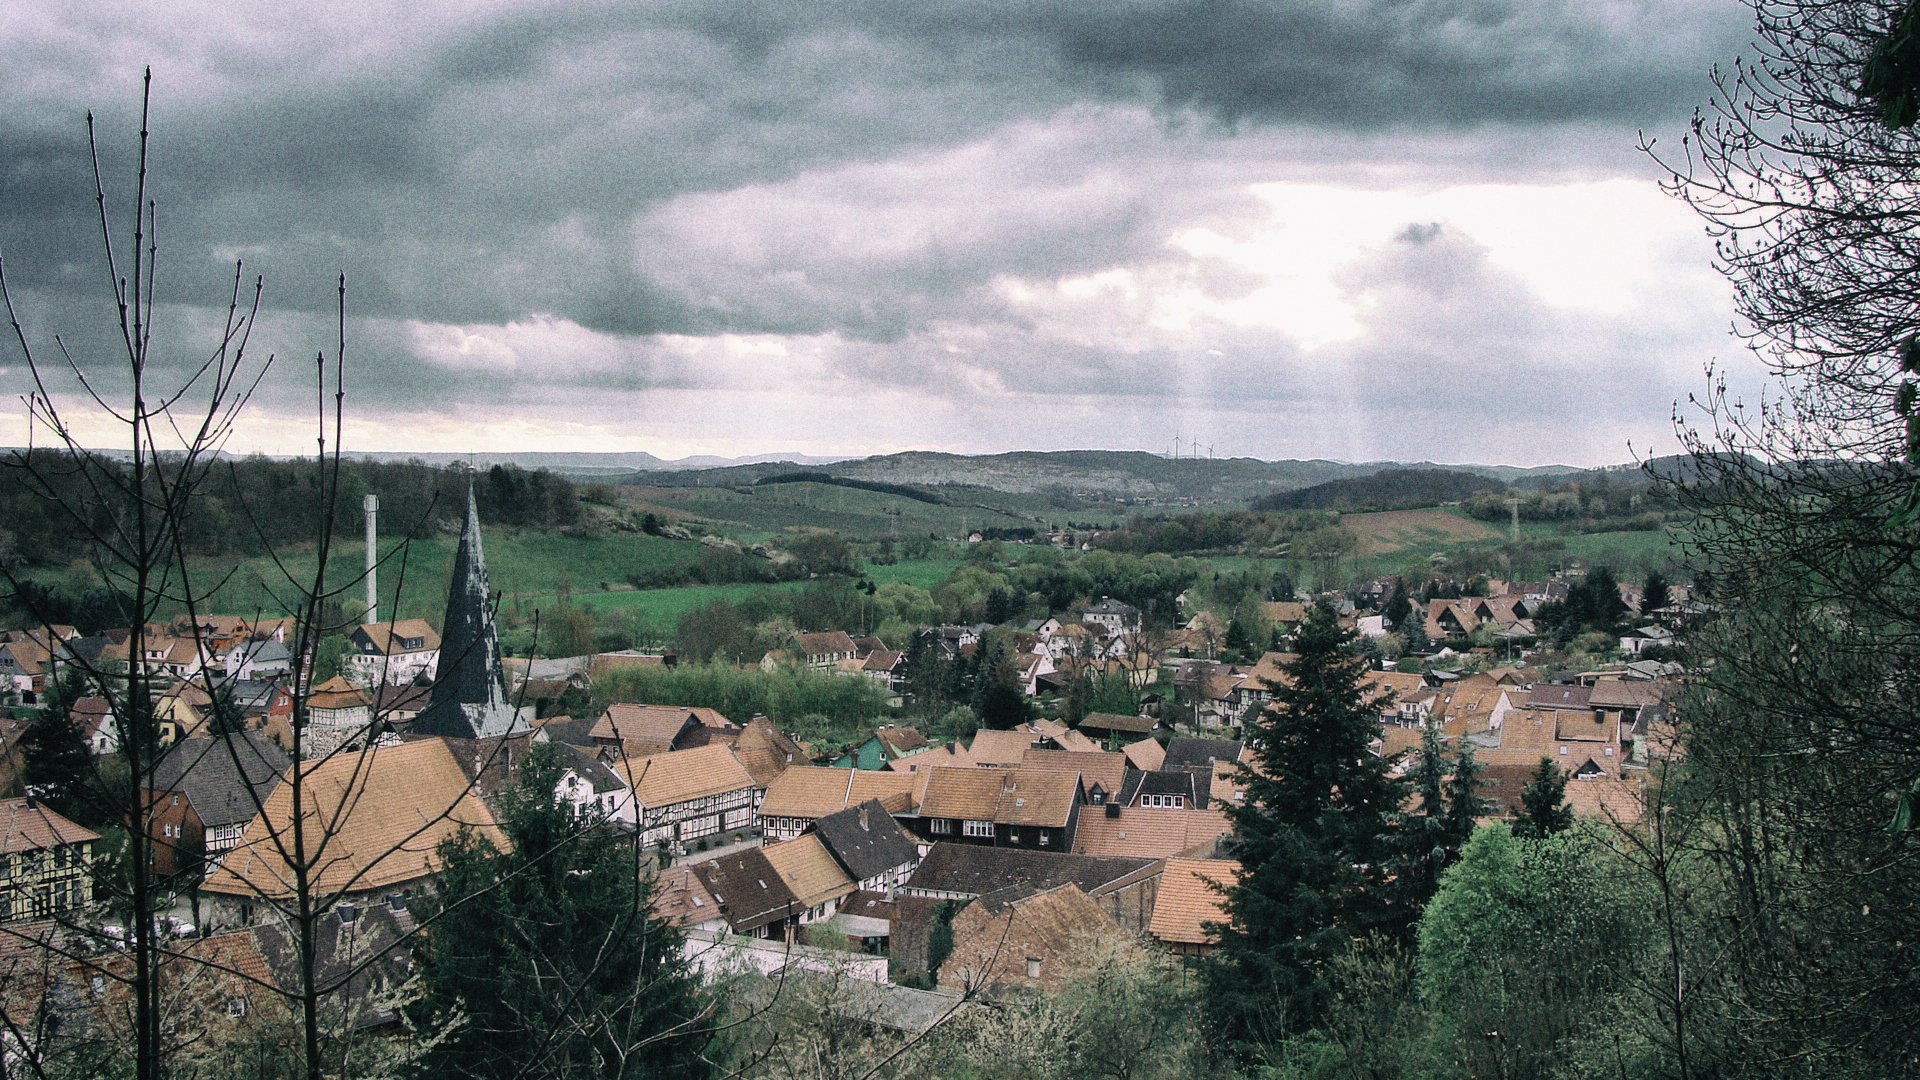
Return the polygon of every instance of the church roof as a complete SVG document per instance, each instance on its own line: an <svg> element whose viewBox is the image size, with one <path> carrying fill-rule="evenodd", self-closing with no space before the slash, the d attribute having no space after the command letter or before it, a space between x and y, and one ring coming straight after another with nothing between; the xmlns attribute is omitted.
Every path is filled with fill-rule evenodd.
<svg viewBox="0 0 1920 1080"><path fill-rule="evenodd" d="M431 702L413 719L412 733L467 738L490 738L528 729L506 697L475 496L470 484L467 511L453 568Z"/></svg>

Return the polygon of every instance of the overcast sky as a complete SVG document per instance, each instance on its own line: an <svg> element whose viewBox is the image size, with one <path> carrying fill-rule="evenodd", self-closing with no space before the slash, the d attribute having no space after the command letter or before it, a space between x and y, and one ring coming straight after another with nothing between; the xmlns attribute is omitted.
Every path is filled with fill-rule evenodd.
<svg viewBox="0 0 1920 1080"><path fill-rule="evenodd" d="M313 353L332 348L336 275L348 277L348 440L351 450L643 450L661 456L1095 448L1167 451L1177 432L1222 456L1598 464L1672 446L1671 412L1712 360L1744 365L1708 239L1635 146L1639 132L1676 145L1713 65L1743 48L1749 12L1738 2L1563 0L737 0L346 0L330 5L34 0L0 8L0 250L31 340L50 358L56 331L103 380L112 360L112 304L98 250L83 116L97 114L111 205L128 210L142 66L153 66L154 168L162 254L156 353L175 372L216 341L237 259L267 284L254 350L279 355L233 450L310 451ZM0 350L0 386L11 402L28 387L16 345ZM64 397L90 438L114 442L106 425ZM27 437L16 401L0 443Z"/></svg>

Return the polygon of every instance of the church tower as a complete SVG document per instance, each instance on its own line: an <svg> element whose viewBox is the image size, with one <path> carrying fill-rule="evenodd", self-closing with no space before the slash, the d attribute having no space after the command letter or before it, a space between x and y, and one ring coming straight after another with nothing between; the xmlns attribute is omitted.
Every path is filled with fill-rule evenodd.
<svg viewBox="0 0 1920 1080"><path fill-rule="evenodd" d="M413 733L466 738L485 738L528 730L506 697L475 496L470 483L466 520L461 534L448 595L437 670L429 705L414 718L410 728Z"/></svg>

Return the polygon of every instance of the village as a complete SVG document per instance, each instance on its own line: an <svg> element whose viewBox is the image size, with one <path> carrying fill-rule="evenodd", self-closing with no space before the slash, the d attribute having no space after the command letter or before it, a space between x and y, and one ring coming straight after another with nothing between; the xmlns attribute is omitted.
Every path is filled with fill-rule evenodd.
<svg viewBox="0 0 1920 1080"><path fill-rule="evenodd" d="M633 650L554 658L501 657L476 512L470 502L441 631L419 618L356 625L338 675L300 685L295 620L209 615L84 637L61 625L5 632L0 669L17 708L4 736L15 773L35 706L66 708L90 755L119 755L126 676L137 671L151 684L154 761L144 791L152 869L173 899L155 925L189 954L222 957L192 1001L214 1016L245 1017L269 979L290 986L287 913L296 898L289 777L321 803L335 854L308 886L324 894L329 964L370 1031L398 1018L373 1002L379 971L407 969L416 905L435 888L443 842L466 833L500 838L501 800L537 748L561 764L555 799L637 843L655 914L680 931L685 961L711 978L741 970L861 981L914 1017L941 1002L1061 986L1090 938L1126 941L1178 957L1203 957L1216 944L1226 890L1237 878L1232 817L1256 765L1247 728L1289 682L1289 640L1319 601L1359 643L1396 629L1343 596L1265 601L1274 646L1237 662L1214 658L1227 631L1203 612L1169 632L1147 633L1139 609L1108 597L1041 620L920 628L914 653L926 662L963 662L998 641L1026 699L1058 700L1078 678L1118 679L1139 693L1137 712L1044 716L947 740L907 723L878 723L863 740L826 754L768 720L674 701L616 701L587 716L555 711L623 670L674 668L674 652ZM1543 681L1510 642L1534 639L1533 615L1568 596L1568 581L1484 582L1481 595L1436 596L1403 616L1432 647L1367 674L1364 701L1378 721L1373 753L1409 773L1425 746L1470 747L1479 769L1481 823L1513 819L1539 769L1557 773L1573 815L1630 829L1639 821L1649 769L1673 750L1683 669L1667 656L1688 601L1677 587L1656 612L1637 588L1618 587L1633 630L1618 641L1620 662ZM96 899L94 876L110 843L29 791L6 802L0 906L12 969L41 975L10 982L6 1007L22 1025L53 1002L71 1013L116 1006L109 979L130 930ZM799 633L750 668L872 680L894 705L912 694L908 652L839 630ZM1356 589L1377 608L1405 582L1383 578ZM62 702L55 688L81 670L97 674L77 699Z"/></svg>

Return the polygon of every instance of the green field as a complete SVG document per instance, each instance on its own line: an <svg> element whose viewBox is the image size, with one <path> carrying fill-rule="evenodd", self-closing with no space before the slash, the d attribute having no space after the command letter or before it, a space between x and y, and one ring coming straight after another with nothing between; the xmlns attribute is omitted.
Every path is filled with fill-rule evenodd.
<svg viewBox="0 0 1920 1080"><path fill-rule="evenodd" d="M482 531L490 583L509 611L518 603L529 608L551 604L564 580L576 598L623 595L602 590L602 585L623 587L625 576L641 568L678 565L694 558L701 546L696 542L670 540L638 533L611 533L584 537L490 529ZM398 541L380 545L385 561L378 575L384 606L400 591L399 617L425 617L437 620L443 608L457 537L435 536L403 545ZM313 547L284 554L278 564L266 556L199 567L198 574L211 584L214 575L231 573L208 606L224 613L281 612L290 589L281 565L304 585L310 582L317 560ZM329 588L341 590L340 599L359 599L363 594L364 544L357 541L335 545L329 561Z"/></svg>

